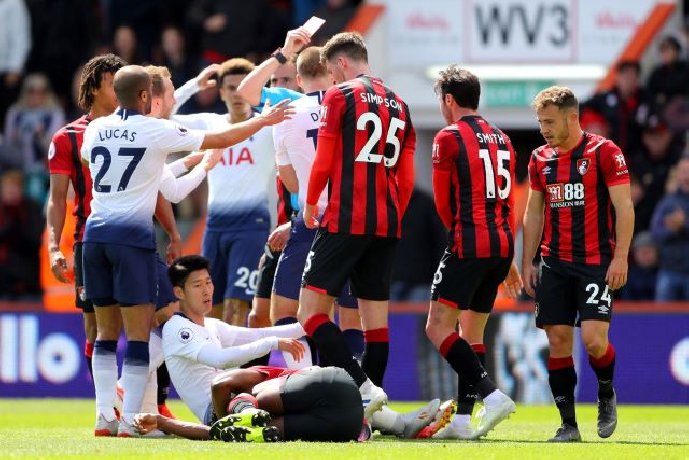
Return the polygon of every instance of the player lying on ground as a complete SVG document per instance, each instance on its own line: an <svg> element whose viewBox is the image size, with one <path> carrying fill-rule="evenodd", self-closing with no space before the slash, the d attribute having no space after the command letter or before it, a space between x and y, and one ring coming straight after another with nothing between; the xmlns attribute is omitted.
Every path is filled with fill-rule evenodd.
<svg viewBox="0 0 689 460"><path fill-rule="evenodd" d="M167 433L198 440L216 439L226 441L246 441L269 442L281 439L292 440L345 442L357 439L361 430L363 415L362 401L357 386L349 375L343 369L331 367L327 368L313 367L297 370L261 367L247 369L237 369L229 372L214 384L214 403L220 405L215 409L224 415L229 408L233 413L225 416L210 426L177 421L160 415L140 414L136 417L136 428L143 434L159 429ZM236 391L250 390L252 394L241 394L230 401L231 394L228 389Z"/></svg>

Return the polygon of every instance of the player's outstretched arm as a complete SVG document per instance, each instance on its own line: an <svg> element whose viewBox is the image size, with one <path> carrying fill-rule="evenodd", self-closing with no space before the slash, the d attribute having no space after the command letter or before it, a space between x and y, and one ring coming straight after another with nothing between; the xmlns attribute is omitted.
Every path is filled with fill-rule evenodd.
<svg viewBox="0 0 689 460"><path fill-rule="evenodd" d="M202 144L200 148L202 150L224 148L231 146L246 139L264 127L271 126L286 119L290 119L294 112L293 109L287 107L289 100L283 100L259 115L242 122L231 125L227 130L217 133L206 133Z"/></svg>
<svg viewBox="0 0 689 460"><path fill-rule="evenodd" d="M244 78L237 89L238 94L247 102L254 107L260 105L262 91L266 83L270 77L280 65L279 61L274 57L270 57L259 65ZM310 42L310 37L308 33L301 28L299 28L288 32L284 45L280 51L287 60L293 59L301 49Z"/></svg>
<svg viewBox="0 0 689 460"><path fill-rule="evenodd" d="M220 67L219 64L211 64L202 70L199 75L189 80L183 85L175 90L174 94L175 100L175 104L172 113L173 115L177 113L180 107L186 103L189 99L197 93L206 89L215 87L217 83L216 81L210 78L216 75Z"/></svg>
<svg viewBox="0 0 689 460"><path fill-rule="evenodd" d="M541 239L543 229L545 196L543 192L530 189L523 223L523 248L522 273L522 279L526 293L531 297L535 297L535 289L538 274L533 264L533 260L536 255Z"/></svg>
<svg viewBox="0 0 689 460"><path fill-rule="evenodd" d="M167 417L162 415L146 413L140 413L135 416L134 422L134 426L139 433L144 434L148 433L153 430L158 429L170 434L193 440L210 440L210 427L200 424L173 419Z"/></svg>

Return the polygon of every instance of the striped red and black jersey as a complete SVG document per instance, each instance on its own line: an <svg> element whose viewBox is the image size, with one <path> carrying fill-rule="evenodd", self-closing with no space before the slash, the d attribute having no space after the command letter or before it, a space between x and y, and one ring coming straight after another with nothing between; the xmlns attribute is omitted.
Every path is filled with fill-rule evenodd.
<svg viewBox="0 0 689 460"><path fill-rule="evenodd" d="M540 254L564 261L589 265L607 265L611 261L615 246L615 216L608 188L630 182L628 170L624 155L612 141L594 134L584 133L579 144L570 151L561 151L545 145L533 151L529 165L530 188L544 194L545 208L545 218Z"/></svg>
<svg viewBox="0 0 689 460"><path fill-rule="evenodd" d="M407 172L410 161L413 175L413 157L416 138L407 104L378 78L363 75L331 88L325 94L321 110L321 123L318 134L318 145L323 138L331 137L334 147L328 181L329 200L321 223L329 232L399 238L401 234L401 221L406 203L401 203L400 196L410 197L411 190L401 189L400 185L408 183L397 176L400 171Z"/></svg>
<svg viewBox="0 0 689 460"><path fill-rule="evenodd" d="M74 214L76 221L74 241L78 243L82 241L85 224L91 210L90 206L92 195L92 182L88 166L82 163L80 153L84 131L92 119L85 115L80 118L67 124L53 135L49 150L48 159L50 174L57 174L69 176L74 192Z"/></svg>
<svg viewBox="0 0 689 460"><path fill-rule="evenodd" d="M277 224L280 225L289 222L292 217L295 210L292 205L292 195L282 181L279 175L276 176L277 198L278 198L277 205Z"/></svg>
<svg viewBox="0 0 689 460"><path fill-rule="evenodd" d="M432 155L434 200L439 214L449 232L449 240L455 253L462 258L512 257L514 252L514 212L512 187L515 183L516 156L509 137L477 114L463 117L453 124L438 132L434 140Z"/></svg>

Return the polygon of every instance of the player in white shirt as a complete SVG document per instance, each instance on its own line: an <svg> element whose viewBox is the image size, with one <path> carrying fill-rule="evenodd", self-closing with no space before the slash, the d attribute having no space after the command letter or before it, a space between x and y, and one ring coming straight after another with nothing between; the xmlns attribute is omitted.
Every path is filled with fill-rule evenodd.
<svg viewBox="0 0 689 460"><path fill-rule="evenodd" d="M218 165L208 175L208 205L206 227L202 244L202 254L210 259L213 279L216 286L213 316L235 325L246 325L251 300L255 292L258 273L258 263L271 226L269 201L274 189L273 184L275 171L272 129L263 129L248 138L226 149ZM235 58L222 63L218 72L218 81L221 98L227 106L229 113L224 115L209 113L173 116L174 120L189 128L206 129L221 129L256 116L249 105L237 93L237 87L244 77L254 68L254 64L242 58Z"/></svg>
<svg viewBox="0 0 689 460"><path fill-rule="evenodd" d="M93 180L92 211L86 223L83 253L86 295L96 306L97 339L94 348L93 369L97 411L96 435L115 435L121 425L120 434L129 437L134 415L140 410L149 364L148 342L156 292L155 246L152 219L166 157L169 152L219 148L234 144L266 126L280 121L290 114L279 104L270 112L216 134L184 129L168 120L160 120L144 116L151 110L151 78L141 66L125 66L116 73L114 80L115 91L120 107L115 114L94 120L85 131L81 152L82 158L88 163ZM125 390L121 423L117 423L112 405L117 378L116 345L123 324L128 341L122 376Z"/></svg>
<svg viewBox="0 0 689 460"><path fill-rule="evenodd" d="M180 312L167 321L163 329L163 350L167 366L177 392L199 420L208 425L212 423L213 415L211 391L213 380L222 375L225 370L238 367L273 350L281 350L291 353L295 359L300 359L305 351L303 346L297 339L305 334L300 324L253 329L229 325L215 318L205 317L212 309L214 284L209 272L209 261L201 256L185 256L176 260L170 267L169 274L176 295L180 300Z"/></svg>

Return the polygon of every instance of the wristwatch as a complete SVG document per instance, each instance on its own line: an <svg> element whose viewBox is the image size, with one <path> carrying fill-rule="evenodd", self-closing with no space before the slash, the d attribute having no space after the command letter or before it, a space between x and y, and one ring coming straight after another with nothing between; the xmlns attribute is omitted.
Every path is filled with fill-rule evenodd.
<svg viewBox="0 0 689 460"><path fill-rule="evenodd" d="M287 59L285 55L283 54L282 49L283 48L277 48L271 55L271 57L275 58L280 64L284 64L287 63Z"/></svg>

